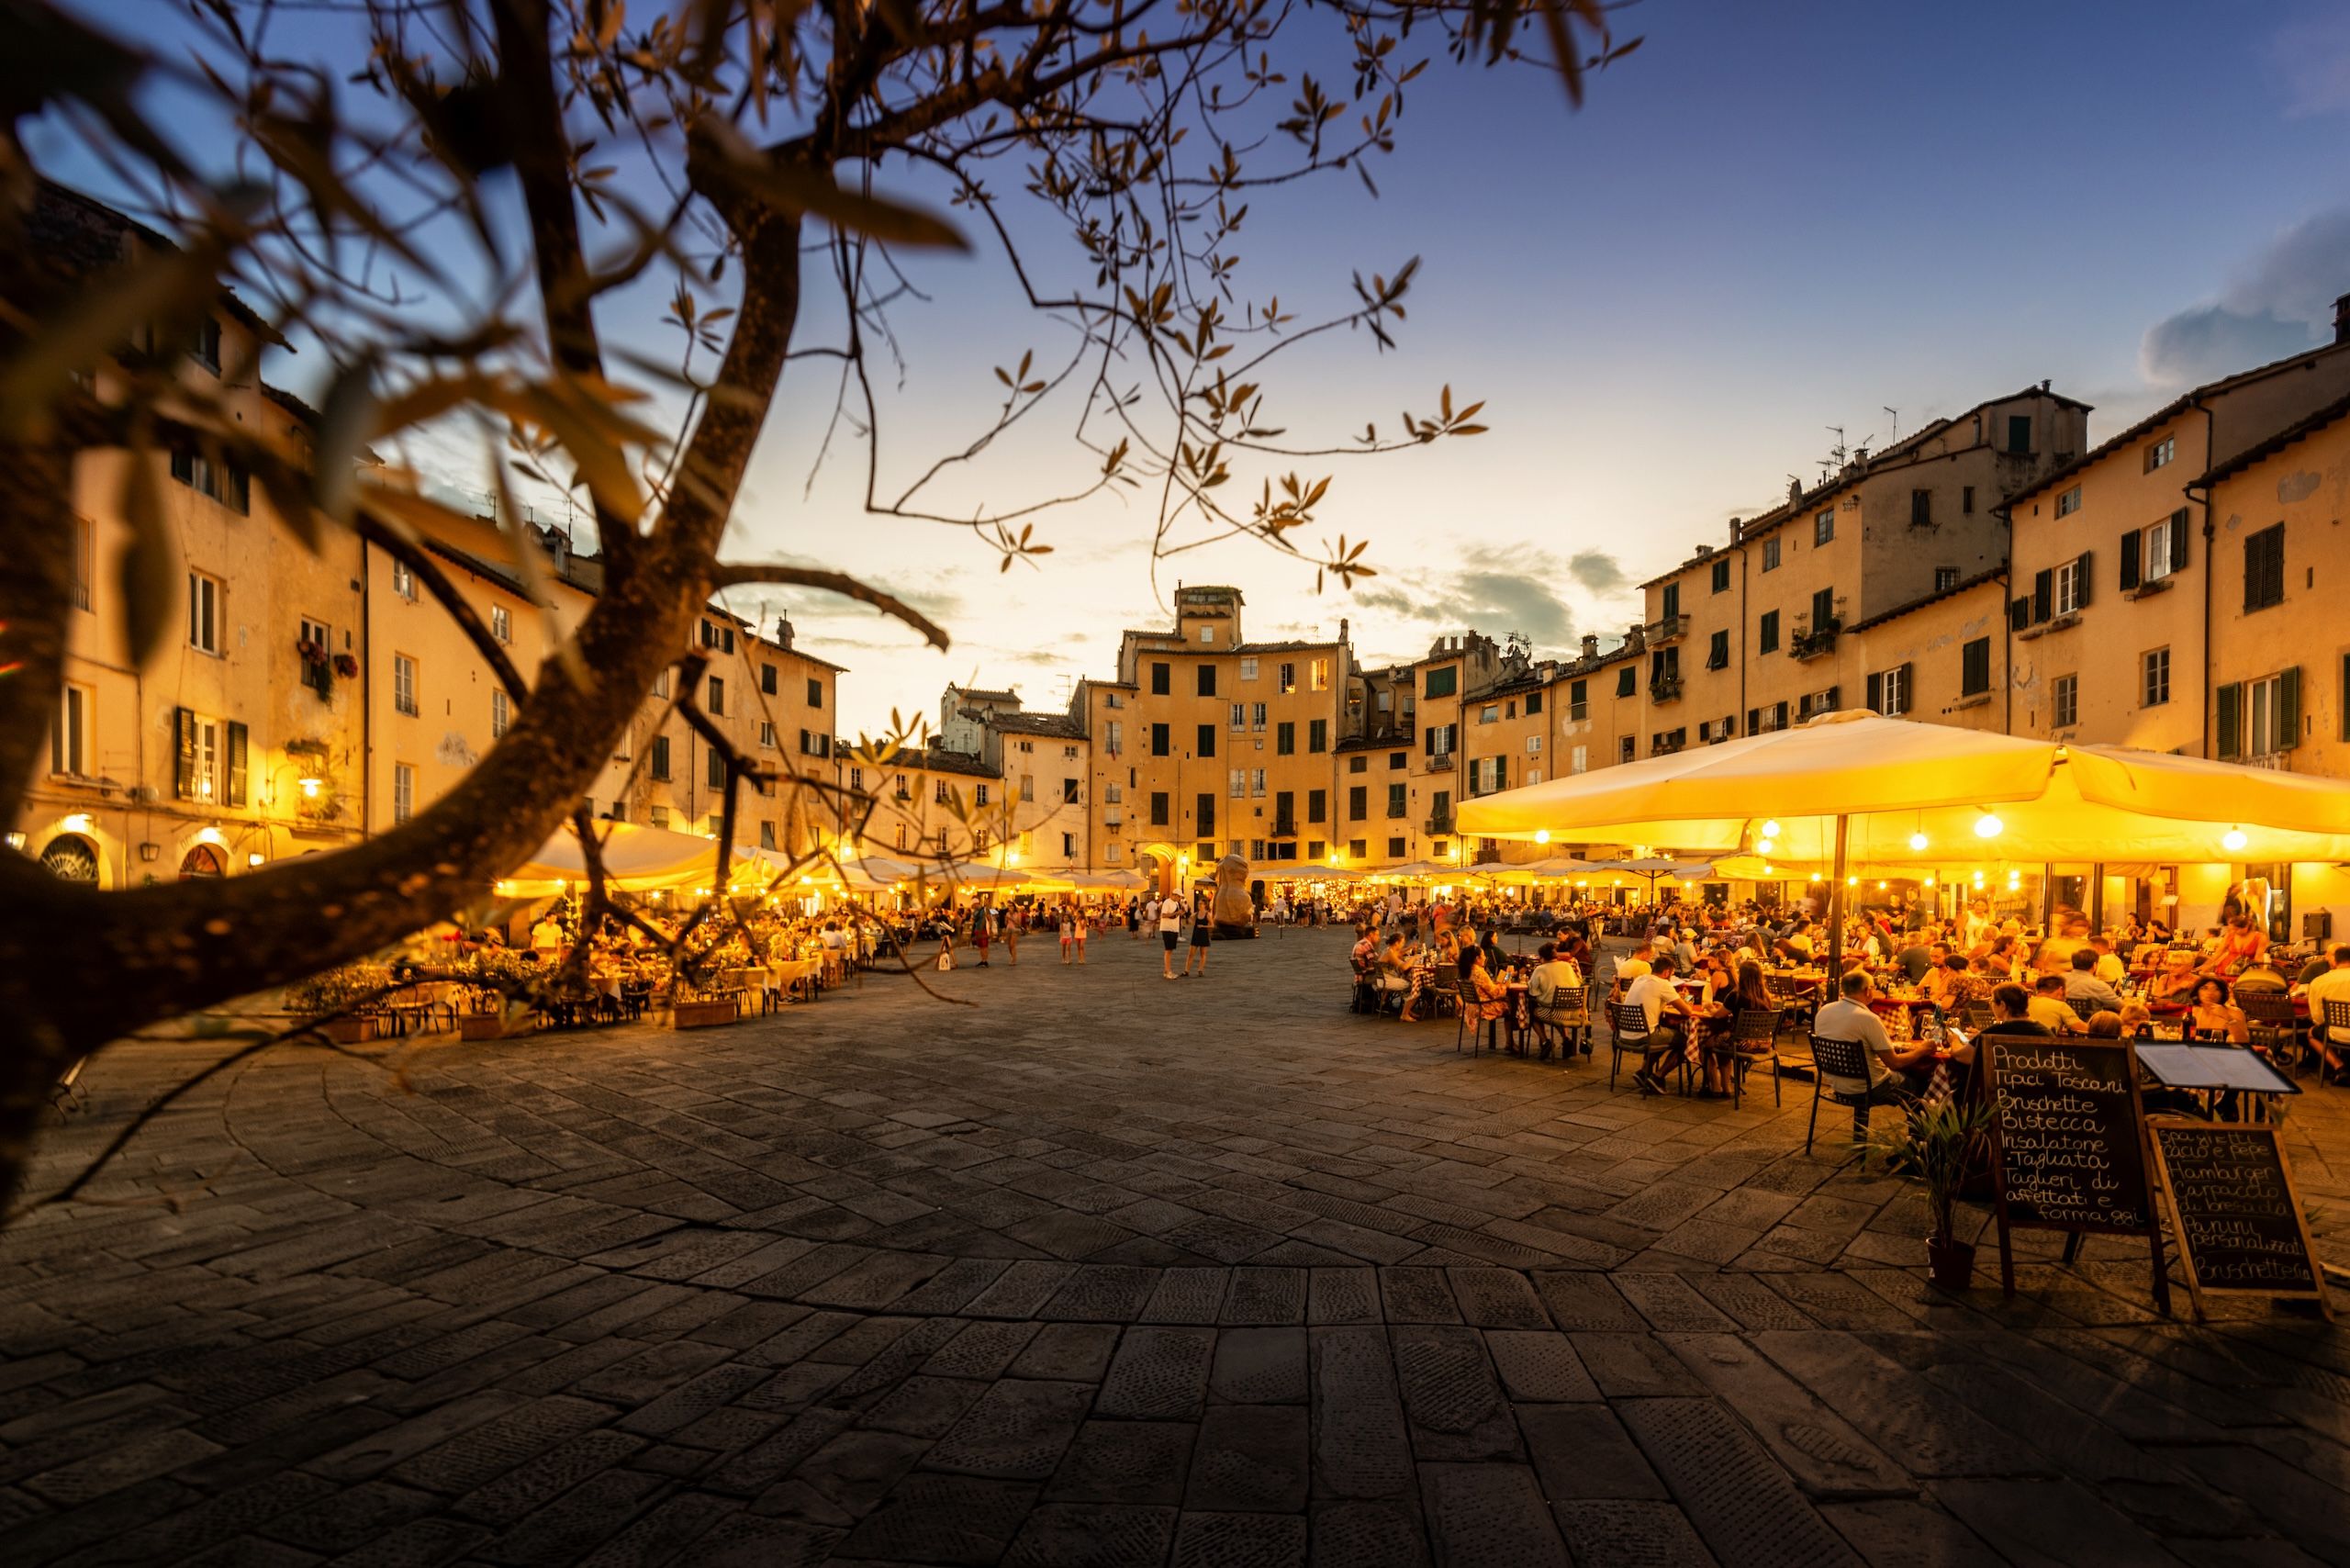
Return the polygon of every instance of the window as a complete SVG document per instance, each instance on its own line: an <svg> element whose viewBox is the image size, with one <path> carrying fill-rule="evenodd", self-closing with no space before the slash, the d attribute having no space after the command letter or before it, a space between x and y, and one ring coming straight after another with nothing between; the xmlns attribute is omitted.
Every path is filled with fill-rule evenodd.
<svg viewBox="0 0 2350 1568"><path fill-rule="evenodd" d="M1250 792L1253 798L1262 799L1266 796L1268 780L1267 772L1264 768L1259 767L1250 770Z"/></svg>
<svg viewBox="0 0 2350 1568"><path fill-rule="evenodd" d="M2248 612L2280 603L2284 594L2284 525L2279 523L2248 536L2244 542L2244 610Z"/></svg>
<svg viewBox="0 0 2350 1568"><path fill-rule="evenodd" d="M218 579L195 571L188 574L189 617L189 645L198 651L218 655L221 651L221 603L223 586Z"/></svg>
<svg viewBox="0 0 2350 1568"><path fill-rule="evenodd" d="M1349 820L1361 820L1368 816L1367 790L1366 786L1354 786L1349 788L1348 797L1348 812Z"/></svg>
<svg viewBox="0 0 2350 1568"><path fill-rule="evenodd" d="M1499 722L1500 716L1499 707L1495 704L1484 704L1480 709L1478 722L1481 725L1491 724Z"/></svg>
<svg viewBox="0 0 2350 1568"><path fill-rule="evenodd" d="M1543 737L1539 734L1526 736L1524 749L1528 755L1538 755L1541 752L1543 745Z"/></svg>
<svg viewBox="0 0 2350 1568"><path fill-rule="evenodd" d="M1061 800L1064 804L1078 804L1080 793L1080 781L1074 778L1065 778L1062 781L1062 790Z"/></svg>
<svg viewBox="0 0 2350 1568"><path fill-rule="evenodd" d="M1402 858L1406 853L1406 839L1400 836L1391 836L1387 841L1386 857L1392 858Z"/></svg>
<svg viewBox="0 0 2350 1568"><path fill-rule="evenodd" d="M1633 696L1637 690L1637 665L1628 663L1619 670L1616 694L1618 698Z"/></svg>
<svg viewBox="0 0 2350 1568"><path fill-rule="evenodd" d="M1781 539L1775 533L1763 541L1762 570L1766 573L1777 569L1781 563Z"/></svg>
<svg viewBox="0 0 2350 1568"><path fill-rule="evenodd" d="M727 654L734 652L734 633L732 625L719 625L705 618L699 623L699 639L702 646L718 649Z"/></svg>
<svg viewBox="0 0 2350 1568"><path fill-rule="evenodd" d="M1588 716L1588 684L1586 680L1578 679L1571 682L1569 693L1570 700L1568 717L1571 722L1584 722Z"/></svg>
<svg viewBox="0 0 2350 1568"><path fill-rule="evenodd" d="M772 850L778 847L774 823L763 820L759 823L760 848Z"/></svg>
<svg viewBox="0 0 2350 1568"><path fill-rule="evenodd" d="M1910 499L1910 525L1914 528L1927 528L1932 526L1932 493L1930 489L1912 489Z"/></svg>
<svg viewBox="0 0 2350 1568"><path fill-rule="evenodd" d="M1830 629L1835 624L1834 603L1834 590L1830 588L1824 588L1812 594L1810 608L1810 627L1815 633Z"/></svg>
<svg viewBox="0 0 2350 1568"><path fill-rule="evenodd" d="M2300 670L2296 667L2251 681L2223 685L2216 690L2218 749L2221 758L2268 757L2288 750L2297 743L2300 732L2299 694Z"/></svg>
<svg viewBox="0 0 2350 1568"><path fill-rule="evenodd" d="M2031 415L2011 415L2008 417L2006 451L2012 454L2028 454L2031 452L2032 420Z"/></svg>
<svg viewBox="0 0 2350 1568"><path fill-rule="evenodd" d="M1888 717L1897 717L1910 711L1911 666L1906 663L1893 669L1870 674L1867 678L1867 700L1871 711Z"/></svg>
<svg viewBox="0 0 2350 1568"><path fill-rule="evenodd" d="M1196 755L1202 758L1214 757L1216 754L1216 727L1212 724L1199 724L1197 728Z"/></svg>
<svg viewBox="0 0 2350 1568"><path fill-rule="evenodd" d="M394 704L397 712L412 716L420 712L417 661L406 655L394 655Z"/></svg>
<svg viewBox="0 0 2350 1568"><path fill-rule="evenodd" d="M1239 662L1239 678L1244 681L1256 681L1259 676L1259 659L1254 656L1243 656Z"/></svg>
<svg viewBox="0 0 2350 1568"><path fill-rule="evenodd" d="M1472 795L1499 791L1506 787L1506 756L1472 759L1471 765L1469 791Z"/></svg>
<svg viewBox="0 0 2350 1568"><path fill-rule="evenodd" d="M1250 728L1253 732L1261 733L1267 728L1268 711L1266 703L1259 702L1251 705Z"/></svg>
<svg viewBox="0 0 2350 1568"><path fill-rule="evenodd" d="M1540 713L1543 710L1543 691L1536 690L1528 694L1525 700L1525 712L1529 716Z"/></svg>
<svg viewBox="0 0 2350 1568"><path fill-rule="evenodd" d="M232 464L221 464L194 452L175 451L171 455L170 468L173 478L241 514L250 512L250 477L244 469Z"/></svg>
<svg viewBox="0 0 2350 1568"><path fill-rule="evenodd" d="M1171 689L1171 665L1162 662L1154 662L1151 667L1151 692L1156 695L1169 695Z"/></svg>
<svg viewBox="0 0 2350 1568"><path fill-rule="evenodd" d="M493 689L491 695L491 732L493 738L502 737L507 732L510 722L510 707L509 694L502 689Z"/></svg>
<svg viewBox="0 0 2350 1568"><path fill-rule="evenodd" d="M2154 583L2185 567L2188 536L2186 509L2182 508L2143 531L2142 550L2133 548L2132 535L2124 535L2123 572L2126 577L2134 565L2139 566L2142 580Z"/></svg>
<svg viewBox="0 0 2350 1568"><path fill-rule="evenodd" d="M714 749L705 753L706 761L705 778L707 787L712 790L723 789L726 781L726 760L723 754Z"/></svg>
<svg viewBox="0 0 2350 1568"><path fill-rule="evenodd" d="M1113 757L1123 754L1123 721L1107 721L1104 725L1103 743L1106 753Z"/></svg>
<svg viewBox="0 0 2350 1568"><path fill-rule="evenodd" d="M2065 675L2055 678L2052 685L2052 725L2059 729L2071 727L2078 723L2077 675Z"/></svg>
<svg viewBox="0 0 2350 1568"><path fill-rule="evenodd" d="M391 571L391 580L394 592L400 597L411 600L416 599L418 592L414 577L410 567L403 563L394 562Z"/></svg>
<svg viewBox="0 0 2350 1568"><path fill-rule="evenodd" d="M1328 730L1329 721L1326 719L1315 719L1308 722L1307 751L1311 754L1327 753L1328 748Z"/></svg>
<svg viewBox="0 0 2350 1568"><path fill-rule="evenodd" d="M1151 726L1151 755L1158 756L1166 756L1170 755L1171 743L1169 724L1156 722Z"/></svg>
<svg viewBox="0 0 2350 1568"><path fill-rule="evenodd" d="M761 721L759 727L758 744L765 749L776 749L778 743L776 728L771 721Z"/></svg>
<svg viewBox="0 0 2350 1568"><path fill-rule="evenodd" d="M2168 703L2170 693L2170 652L2167 646L2148 651L2142 655L2142 706L2152 707Z"/></svg>
<svg viewBox="0 0 2350 1568"><path fill-rule="evenodd" d="M60 703L52 726L51 773L80 778L90 777L93 751L91 732L95 711L95 692L88 687L68 684L62 690Z"/></svg>
<svg viewBox="0 0 2350 1568"><path fill-rule="evenodd" d="M985 782L974 785L974 807L986 807L989 803L989 787Z"/></svg>
<svg viewBox="0 0 2350 1568"><path fill-rule="evenodd" d="M1328 689L1329 662L1328 658L1316 658L1309 662L1309 686L1311 690L1320 691Z"/></svg>
<svg viewBox="0 0 2350 1568"><path fill-rule="evenodd" d="M1717 594L1727 591L1730 585L1730 563L1726 557L1715 561L1711 566L1710 590Z"/></svg>
<svg viewBox="0 0 2350 1568"><path fill-rule="evenodd" d="M1195 667L1197 695L1203 697L1216 696L1216 666L1212 664L1203 663Z"/></svg>
<svg viewBox="0 0 2350 1568"><path fill-rule="evenodd" d="M811 708L822 710L824 706L825 693L822 680L819 678L808 678L806 681L807 703Z"/></svg>
<svg viewBox="0 0 2350 1568"><path fill-rule="evenodd" d="M2085 554L2054 568L2053 613L2059 616L2076 612L2087 603L2087 577L2088 557Z"/></svg>
<svg viewBox="0 0 2350 1568"><path fill-rule="evenodd" d="M1453 696L1457 690L1458 666L1448 666L1427 671L1425 683L1425 695L1431 699Z"/></svg>
<svg viewBox="0 0 2350 1568"><path fill-rule="evenodd" d="M1962 696L1986 695L1990 689L1990 638L1986 635L1967 642L1962 647Z"/></svg>
<svg viewBox="0 0 2350 1568"><path fill-rule="evenodd" d="M1404 817L1407 813L1407 786L1402 783L1392 783L1388 788L1387 808L1386 814L1390 819Z"/></svg>
<svg viewBox="0 0 2350 1568"><path fill-rule="evenodd" d="M705 706L709 713L714 716L722 716L725 712L725 699L724 685L722 678L714 675L707 678L706 682Z"/></svg>
<svg viewBox="0 0 2350 1568"><path fill-rule="evenodd" d="M1770 654L1778 651L1780 646L1779 610L1762 612L1758 621L1758 654Z"/></svg>
<svg viewBox="0 0 2350 1568"><path fill-rule="evenodd" d="M649 764L650 777L656 781L668 781L671 778L671 739L666 735L658 735L652 739Z"/></svg>
<svg viewBox="0 0 2350 1568"><path fill-rule="evenodd" d="M1033 775L1024 773L1020 776L1019 791L1019 800L1024 802L1033 803L1035 800L1034 778Z"/></svg>
<svg viewBox="0 0 2350 1568"><path fill-rule="evenodd" d="M500 605L492 605L490 618L490 628L493 637L501 644L510 644L512 640L512 628L510 612L507 607Z"/></svg>
<svg viewBox="0 0 2350 1568"><path fill-rule="evenodd" d="M188 355L217 376L221 372L220 354L221 332L218 319L207 314L193 329L187 349Z"/></svg>
<svg viewBox="0 0 2350 1568"><path fill-rule="evenodd" d="M934 803L944 804L950 803L950 789L946 779L942 778L934 781Z"/></svg>
<svg viewBox="0 0 2350 1568"><path fill-rule="evenodd" d="M405 823L413 817L415 800L415 768L409 764L395 764L392 800L392 817L395 823ZM659 808L655 808L656 814L666 815Z"/></svg>
<svg viewBox="0 0 2350 1568"><path fill-rule="evenodd" d="M1934 573L1934 591L1938 593L1946 592L1955 588L1959 581L1959 570L1955 567L1936 567Z"/></svg>
<svg viewBox="0 0 2350 1568"><path fill-rule="evenodd" d="M2080 486L2075 485L2058 495L2055 505L2055 515L2060 518L2073 514L2080 509L2082 497Z"/></svg>
<svg viewBox="0 0 2350 1568"><path fill-rule="evenodd" d="M1679 583L1667 584L1662 589L1661 599L1661 620L1671 621L1680 614Z"/></svg>
<svg viewBox="0 0 2350 1568"><path fill-rule="evenodd" d="M2145 471L2149 472L2168 465L2176 456L2176 437L2166 437L2146 448Z"/></svg>
<svg viewBox="0 0 2350 1568"><path fill-rule="evenodd" d="M1975 487L1971 486L1962 487L1961 506L1962 514L1972 515L1975 511Z"/></svg>
<svg viewBox="0 0 2350 1568"><path fill-rule="evenodd" d="M94 526L90 521L77 516L73 522L73 555L71 595L73 607L84 610L91 610L94 573Z"/></svg>
<svg viewBox="0 0 2350 1568"><path fill-rule="evenodd" d="M1624 735L1619 738L1619 761L1628 763L1636 758L1636 738L1631 735Z"/></svg>
<svg viewBox="0 0 2350 1568"><path fill-rule="evenodd" d="M1277 686L1280 692L1285 694L1292 692L1296 689L1296 667L1293 662L1282 662L1278 666L1278 676Z"/></svg>
<svg viewBox="0 0 2350 1568"><path fill-rule="evenodd" d="M1835 532L1835 514L1832 507L1818 512L1815 518L1814 543L1816 546L1824 545L1832 542Z"/></svg>
<svg viewBox="0 0 2350 1568"><path fill-rule="evenodd" d="M1321 823L1326 820L1327 806L1327 790L1318 789L1307 791L1307 823Z"/></svg>
<svg viewBox="0 0 2350 1568"><path fill-rule="evenodd" d="M1153 791L1150 797L1150 823L1155 826L1169 826L1170 804L1170 795L1165 791Z"/></svg>
<svg viewBox="0 0 2350 1568"><path fill-rule="evenodd" d="M1588 747L1580 744L1571 749L1571 774L1579 775L1588 771Z"/></svg>
<svg viewBox="0 0 2350 1568"><path fill-rule="evenodd" d="M1408 765L1408 753L1399 751L1389 754L1389 770L1401 770Z"/></svg>
<svg viewBox="0 0 2350 1568"><path fill-rule="evenodd" d="M1196 797L1195 811L1195 831L1201 833L1211 833L1214 832L1216 804L1215 798L1212 793L1201 793ZM1202 856L1203 861L1212 861L1214 857L1212 851Z"/></svg>
<svg viewBox="0 0 2350 1568"><path fill-rule="evenodd" d="M1457 725L1431 726L1424 732L1424 741L1427 754L1440 761L1449 756L1457 745Z"/></svg>
<svg viewBox="0 0 2350 1568"><path fill-rule="evenodd" d="M1203 644L1212 644L1214 639L1214 628L1211 626L1203 626L1200 631L1200 642Z"/></svg>
<svg viewBox="0 0 2350 1568"><path fill-rule="evenodd" d="M1709 639L1708 652L1705 668L1710 670L1726 668L1729 662L1729 631L1725 629L1712 633Z"/></svg>
<svg viewBox="0 0 2350 1568"><path fill-rule="evenodd" d="M1276 754L1280 756L1295 755L1295 722L1284 721L1275 725Z"/></svg>
<svg viewBox="0 0 2350 1568"><path fill-rule="evenodd" d="M1236 701L1230 704L1230 729L1236 733L1245 732L1247 725L1247 703L1239 701Z"/></svg>
<svg viewBox="0 0 2350 1568"><path fill-rule="evenodd" d="M655 698L666 700L670 696L671 687L671 671L666 667L663 667L655 677L650 695Z"/></svg>

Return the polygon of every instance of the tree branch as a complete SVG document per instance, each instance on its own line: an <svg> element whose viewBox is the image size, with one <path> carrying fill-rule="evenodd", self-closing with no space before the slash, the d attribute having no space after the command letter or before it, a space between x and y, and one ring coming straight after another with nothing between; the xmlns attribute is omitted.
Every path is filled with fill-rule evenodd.
<svg viewBox="0 0 2350 1568"><path fill-rule="evenodd" d="M945 652L949 646L949 636L930 619L895 597L842 572L775 564L725 564L715 568L711 579L712 590L754 584L773 584L809 588L837 594L874 607L921 633L929 644Z"/></svg>

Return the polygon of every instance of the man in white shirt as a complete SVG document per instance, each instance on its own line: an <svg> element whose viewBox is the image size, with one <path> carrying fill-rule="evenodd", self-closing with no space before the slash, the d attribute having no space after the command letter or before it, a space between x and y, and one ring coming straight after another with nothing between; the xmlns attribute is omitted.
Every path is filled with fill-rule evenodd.
<svg viewBox="0 0 2350 1568"><path fill-rule="evenodd" d="M1185 905L1171 894L1160 902L1157 907L1158 925L1162 943L1162 958L1163 978L1171 980L1177 978L1172 963L1181 935Z"/></svg>
<svg viewBox="0 0 2350 1568"><path fill-rule="evenodd" d="M1661 1073L1668 1061L1684 1049L1688 1031L1695 1027L1695 1014L1672 984L1676 961L1669 955L1659 955L1624 987L1623 1004L1640 1007L1648 1032L1642 1042L1643 1060L1633 1080L1643 1094L1661 1095L1665 1091Z"/></svg>
<svg viewBox="0 0 2350 1568"><path fill-rule="evenodd" d="M1865 971L1855 969L1842 975L1840 999L1820 1007L1811 1031L1821 1038L1861 1043L1869 1078L1867 1099L1853 1106L1853 1142L1866 1141L1871 1107L1881 1104L1896 1104L1921 1091L1932 1069L1932 1047L1925 1044L1897 1046L1890 1040L1882 1022L1868 1004L1874 994L1873 983Z"/></svg>
<svg viewBox="0 0 2350 1568"><path fill-rule="evenodd" d="M1628 988L1637 980L1651 973L1655 952L1653 942L1643 937L1630 958L1617 961L1613 973L1613 985L1616 1003L1629 1002Z"/></svg>
<svg viewBox="0 0 2350 1568"><path fill-rule="evenodd" d="M2339 1075L2344 1070L2344 1049L2350 1048L2350 1029L2336 1031L2329 1025L2327 1002L2350 1002L2350 944L2335 944L2329 951L2331 968L2310 982L2307 991L2312 1029L2311 1037L2319 1044L2328 1075Z"/></svg>

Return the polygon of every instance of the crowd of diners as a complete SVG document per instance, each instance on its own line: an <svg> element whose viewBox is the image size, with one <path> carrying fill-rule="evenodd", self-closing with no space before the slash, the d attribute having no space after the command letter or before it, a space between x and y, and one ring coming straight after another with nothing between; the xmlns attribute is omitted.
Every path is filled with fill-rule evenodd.
<svg viewBox="0 0 2350 1568"><path fill-rule="evenodd" d="M2099 932L2079 910L2057 908L2044 928L2031 928L1978 901L1953 918L1899 903L1857 910L1841 924L1840 983L1829 995L1830 930L1814 901L1785 907L1667 899L1644 906L1570 902L1532 915L1508 901L1476 897L1411 903L1393 893L1367 900L1355 911L1357 999L1408 1021L1459 1010L1472 1024L1490 1021L1510 1003L1512 981L1525 986L1538 1016L1553 992L1582 990L1589 1019L1611 1023L1618 1004L1639 1005L1646 1030L1636 1085L1644 1094L1664 1092L1668 1074L1686 1061L1703 1096L1725 1092L1740 1014L1766 1009L1781 1014L1780 1029L1864 1043L1874 1087L1889 1096L1965 1081L1981 1032L2219 1042L2269 1050L2278 1039L2247 1011L2247 997L2288 998L2307 1022L2308 1054L2326 1081L2349 1083L2350 1030L2330 1026L2327 1002L2350 1003L2350 943L2290 949L2274 944L2253 913L2230 909L2218 925L2189 935L2131 915ZM1609 927L1635 944L1601 976L1593 947ZM2298 1055L2300 1031L2283 1031Z"/></svg>

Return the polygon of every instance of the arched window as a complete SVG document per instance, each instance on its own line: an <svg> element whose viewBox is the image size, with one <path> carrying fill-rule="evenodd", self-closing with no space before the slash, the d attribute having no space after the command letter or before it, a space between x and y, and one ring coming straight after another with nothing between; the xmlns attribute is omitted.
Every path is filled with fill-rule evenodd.
<svg viewBox="0 0 2350 1568"><path fill-rule="evenodd" d="M50 841L44 848L40 857L41 863L50 873L62 880L95 885L99 881L99 863L95 849L86 839L72 834L63 834Z"/></svg>
<svg viewBox="0 0 2350 1568"><path fill-rule="evenodd" d="M215 846L198 843L190 848L181 863L179 873L181 880L200 878L218 878L226 875L225 858Z"/></svg>

